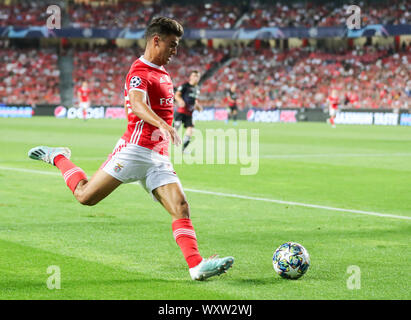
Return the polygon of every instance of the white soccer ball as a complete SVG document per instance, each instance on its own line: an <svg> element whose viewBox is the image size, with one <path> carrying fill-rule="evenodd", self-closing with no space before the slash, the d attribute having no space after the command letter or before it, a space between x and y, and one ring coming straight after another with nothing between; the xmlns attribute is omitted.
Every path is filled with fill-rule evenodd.
<svg viewBox="0 0 411 320"><path fill-rule="evenodd" d="M297 279L304 275L307 271L310 265L310 258L308 253L306 249L301 245L297 243L293 242L287 242L278 247L275 251L273 257L273 266L275 271L282 277L288 279Z"/></svg>

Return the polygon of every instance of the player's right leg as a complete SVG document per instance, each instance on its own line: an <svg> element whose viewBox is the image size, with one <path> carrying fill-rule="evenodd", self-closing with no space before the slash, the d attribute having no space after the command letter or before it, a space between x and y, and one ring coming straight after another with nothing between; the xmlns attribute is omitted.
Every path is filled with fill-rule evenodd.
<svg viewBox="0 0 411 320"><path fill-rule="evenodd" d="M237 119L238 111L237 107L234 107L232 112L232 116L235 126L237 123Z"/></svg>
<svg viewBox="0 0 411 320"><path fill-rule="evenodd" d="M335 125L335 120L334 122L335 117L333 116L330 117L330 122L333 128L337 127Z"/></svg>
<svg viewBox="0 0 411 320"><path fill-rule="evenodd" d="M172 216L172 223L173 235L185 258L189 268L189 272L192 279L201 281L206 279L226 272L231 267L234 262L234 258L230 256L221 258L215 255L207 259L203 259L198 251L196 235L190 217L190 209L183 191L179 183L169 183L156 188L152 192L155 197Z"/></svg>
<svg viewBox="0 0 411 320"><path fill-rule="evenodd" d="M102 170L101 169L96 172L90 180L88 180L86 175L82 169L78 167L70 161L71 151L67 148L55 148L44 146L39 146L31 149L28 153L29 157L35 160L40 160L55 166L60 170L67 185L73 193L75 197L81 204L88 205L94 205L103 199L118 187L122 182L116 179Z"/></svg>
<svg viewBox="0 0 411 320"><path fill-rule="evenodd" d="M83 120L86 121L87 119L87 107L83 107Z"/></svg>
<svg viewBox="0 0 411 320"><path fill-rule="evenodd" d="M336 110L332 108L330 108L329 115L330 115L329 120L329 122L334 129L335 127L335 122L334 120L336 116Z"/></svg>

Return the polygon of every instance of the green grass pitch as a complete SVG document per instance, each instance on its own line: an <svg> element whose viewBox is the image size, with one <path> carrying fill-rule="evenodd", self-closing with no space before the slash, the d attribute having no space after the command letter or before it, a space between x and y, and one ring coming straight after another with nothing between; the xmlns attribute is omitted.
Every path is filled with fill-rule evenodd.
<svg viewBox="0 0 411 320"><path fill-rule="evenodd" d="M242 164L202 165L177 164L175 168L186 190L201 254L207 257L215 253L234 256L236 260L233 268L227 274L201 282L191 282L184 259L172 236L171 220L167 212L136 184L123 185L95 207L85 207L77 203L56 168L27 158L27 151L35 145L69 146L72 151L72 160L90 176L98 169L125 129L125 120L72 120L39 117L30 119L0 119L0 299L231 299L238 300L307 299L411 299L411 127L355 126L338 126L335 130L323 123L263 124L241 122L236 127L215 122L198 122L196 128L203 131L208 128L260 129L259 170L256 175L240 175ZM285 280L275 274L272 265L272 252L285 241L294 241L303 244L310 254L312 264L306 275L295 281ZM59 266L61 273L61 289L50 290L47 286L48 266ZM193 189L259 198L297 202L303 205L297 205L193 192ZM352 265L360 267L360 289L347 288L351 274L346 271ZM309 204L392 215L382 216L310 207L303 204Z"/></svg>

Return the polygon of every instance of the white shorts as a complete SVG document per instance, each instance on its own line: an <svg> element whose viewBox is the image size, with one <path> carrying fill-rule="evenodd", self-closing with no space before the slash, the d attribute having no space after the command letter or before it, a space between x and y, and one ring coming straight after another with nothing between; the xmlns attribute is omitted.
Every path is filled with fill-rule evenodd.
<svg viewBox="0 0 411 320"><path fill-rule="evenodd" d="M329 115L333 117L337 115L336 114L338 110L339 109L329 108Z"/></svg>
<svg viewBox="0 0 411 320"><path fill-rule="evenodd" d="M105 163L101 167L105 172L124 183L128 183L138 181L149 194L150 192L156 202L157 200L152 193L153 190L161 186L172 183L177 183L181 186L180 180L175 172L171 163L168 157L160 154L149 149L133 144L128 143L122 139L119 140Z"/></svg>
<svg viewBox="0 0 411 320"><path fill-rule="evenodd" d="M86 109L90 107L90 102L80 102L79 105L80 108Z"/></svg>

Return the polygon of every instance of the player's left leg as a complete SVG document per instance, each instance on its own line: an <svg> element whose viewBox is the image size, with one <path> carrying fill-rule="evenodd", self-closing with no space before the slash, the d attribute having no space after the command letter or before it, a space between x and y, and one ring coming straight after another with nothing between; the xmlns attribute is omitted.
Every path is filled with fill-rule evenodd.
<svg viewBox="0 0 411 320"><path fill-rule="evenodd" d="M334 122L335 116L331 116L330 118L330 122L333 128L337 127L335 125L335 120Z"/></svg>
<svg viewBox="0 0 411 320"><path fill-rule="evenodd" d="M95 205L105 198L115 190L122 182L113 177L101 169L99 169L92 177L90 180L81 180L77 185L73 193L75 197L81 204L91 206Z"/></svg>
<svg viewBox="0 0 411 320"><path fill-rule="evenodd" d="M90 103L89 102L85 102L83 105L83 118L85 122L87 119L87 110L90 106Z"/></svg>
<svg viewBox="0 0 411 320"><path fill-rule="evenodd" d="M153 194L156 198L170 214L172 217L172 228L174 237L181 250L188 265L191 276L193 280L204 280L210 277L224 273L231 267L234 261L234 257L229 257L219 258L215 256L208 259L203 259L198 250L196 235L190 217L190 208L183 191L179 183L170 183L152 190Z"/></svg>
<svg viewBox="0 0 411 320"><path fill-rule="evenodd" d="M237 119L238 111L237 107L234 107L232 111L232 116L235 126L237 123Z"/></svg>
<svg viewBox="0 0 411 320"><path fill-rule="evenodd" d="M87 119L87 107L83 107L83 120L86 121Z"/></svg>
<svg viewBox="0 0 411 320"><path fill-rule="evenodd" d="M334 129L335 127L335 122L334 120L336 116L336 110L332 108L330 108L330 115L329 122Z"/></svg>
<svg viewBox="0 0 411 320"><path fill-rule="evenodd" d="M187 127L185 133L183 140L183 153L189 144L190 144L193 133L193 126L191 125Z"/></svg>
<svg viewBox="0 0 411 320"><path fill-rule="evenodd" d="M225 121L226 125L230 120L232 115L231 116L232 112L232 111L230 107L228 107L227 110L227 117Z"/></svg>
<svg viewBox="0 0 411 320"><path fill-rule="evenodd" d="M72 152L67 148L55 148L44 146L40 146L31 149L28 153L29 157L35 160L40 160L55 166L60 170L67 185L70 189L77 200L84 205L94 205L103 199L118 187L122 182L116 179L102 170L100 168L89 181L84 171L69 160Z"/></svg>

